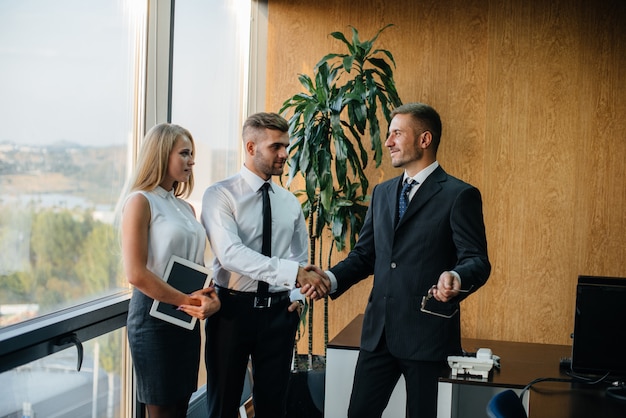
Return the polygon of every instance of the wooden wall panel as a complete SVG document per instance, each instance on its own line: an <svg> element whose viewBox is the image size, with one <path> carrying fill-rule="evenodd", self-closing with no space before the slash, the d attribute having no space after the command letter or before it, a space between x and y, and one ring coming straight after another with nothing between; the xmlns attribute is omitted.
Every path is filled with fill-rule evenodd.
<svg viewBox="0 0 626 418"><path fill-rule="evenodd" d="M568 344L573 327L573 313L576 281L579 274L626 276L626 93L626 5L620 0L583 1L473 0L401 0L394 2L364 0L340 1L269 0L267 109L277 111L284 100L300 90L297 73L312 74L313 65L328 52L341 52L342 44L328 35L333 31L347 32L350 24L358 29L363 39L372 37L380 27L392 22L394 26L383 33L376 44L393 52L397 65L395 76L403 102L422 101L433 105L442 115L444 130L438 160L448 172L479 187L483 195L489 250L494 270L486 286L463 303L463 336L504 340ZM372 279L368 279L331 304L329 330L331 338L364 309ZM372 185L401 173L390 166L386 154L381 168L367 170ZM322 352L322 304L316 303L315 352Z"/></svg>
<svg viewBox="0 0 626 418"><path fill-rule="evenodd" d="M576 274L572 268L573 254L566 244L574 241L573 230L569 222L574 216L576 144L577 123L571 121L577 101L576 83L577 79L576 51L573 47L578 21L575 15L559 15L547 6L543 9L531 3L518 5L514 8L490 9L490 66L488 114L499 114L499 121L489 125L486 150L488 157L487 164L490 180L485 188L495 216L488 215L489 219L498 220L491 231L496 250L492 252L494 265L503 268L492 276L491 289L485 296L519 312L515 327L511 330L510 315L499 315L493 319L496 324L484 324L477 332L487 337L496 328L505 338L527 341L550 337L564 343L571 332L570 320L573 292L570 286L557 286L550 292L543 291L550 282L571 283ZM563 318L561 322L545 321L545 318ZM500 178L508 179L502 185Z"/></svg>

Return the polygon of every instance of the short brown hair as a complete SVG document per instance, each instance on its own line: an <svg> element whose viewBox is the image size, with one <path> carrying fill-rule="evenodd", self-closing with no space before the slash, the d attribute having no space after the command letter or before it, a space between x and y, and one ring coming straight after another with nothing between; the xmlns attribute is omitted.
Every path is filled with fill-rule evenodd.
<svg viewBox="0 0 626 418"><path fill-rule="evenodd" d="M417 122L421 123L423 128L431 132L432 136L432 143L435 153L437 151L442 133L442 123L439 115L435 109L424 103L415 102L404 104L394 109L391 114L391 118L398 114L410 114Z"/></svg>
<svg viewBox="0 0 626 418"><path fill-rule="evenodd" d="M276 113L260 112L249 116L243 125L242 136L245 141L251 131L257 132L263 129L277 130L281 132L288 132L289 125L285 118Z"/></svg>

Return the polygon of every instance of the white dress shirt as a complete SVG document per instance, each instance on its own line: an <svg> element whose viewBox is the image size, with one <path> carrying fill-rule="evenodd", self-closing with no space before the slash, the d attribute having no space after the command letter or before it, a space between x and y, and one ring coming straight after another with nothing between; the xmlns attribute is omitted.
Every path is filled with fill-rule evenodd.
<svg viewBox="0 0 626 418"><path fill-rule="evenodd" d="M308 250L308 234L300 203L291 192L269 181L272 218L272 235L271 258L261 254L263 235L262 197L260 188L266 182L244 166L239 173L212 185L204 192L201 219L206 230L212 250L215 256L213 261L214 281L218 286L244 292L256 292L258 280L269 283L269 292L292 290L291 300L302 299L299 289L295 288L298 268L307 264Z"/></svg>
<svg viewBox="0 0 626 418"><path fill-rule="evenodd" d="M435 161L412 177L409 177L405 170L403 180L403 184L408 178L412 178L414 182L418 182L410 191L408 198L409 202L410 202L423 182L427 179L428 176L434 172L439 165L438 161Z"/></svg>

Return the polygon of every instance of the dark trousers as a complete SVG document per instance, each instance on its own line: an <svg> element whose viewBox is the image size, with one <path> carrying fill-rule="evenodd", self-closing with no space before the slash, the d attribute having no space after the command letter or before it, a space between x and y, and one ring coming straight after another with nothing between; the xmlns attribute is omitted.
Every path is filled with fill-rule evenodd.
<svg viewBox="0 0 626 418"><path fill-rule="evenodd" d="M289 301L288 297L266 308L254 308L252 298L236 296L226 290L218 291L221 303L221 310L206 320L206 336L207 398L209 418L237 418L248 360L251 359L253 372L253 401L256 418L283 418L285 414L285 404L298 317L297 312L288 312Z"/></svg>
<svg viewBox="0 0 626 418"><path fill-rule="evenodd" d="M348 418L380 418L401 375L405 377L407 397L407 418L436 418L437 410L437 398L438 378L449 372L446 362L436 362L404 360L395 357L388 351L384 333L375 351L371 352L360 350L357 362L348 413Z"/></svg>

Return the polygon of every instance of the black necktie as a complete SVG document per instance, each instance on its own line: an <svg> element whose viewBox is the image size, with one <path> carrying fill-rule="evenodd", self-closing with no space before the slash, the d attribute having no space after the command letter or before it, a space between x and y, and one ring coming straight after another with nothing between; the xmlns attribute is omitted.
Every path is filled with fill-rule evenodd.
<svg viewBox="0 0 626 418"><path fill-rule="evenodd" d="M405 212L407 208L410 201L409 197L412 187L418 183L413 181L415 180L408 178L404 183L400 194L398 208L398 219L401 219Z"/></svg>
<svg viewBox="0 0 626 418"><path fill-rule="evenodd" d="M261 188L263 205L263 229L262 254L266 256L271 256L271 207L269 193L270 184L265 182ZM257 293L262 294L267 294L268 292L269 286L267 282L259 281L258 286Z"/></svg>

